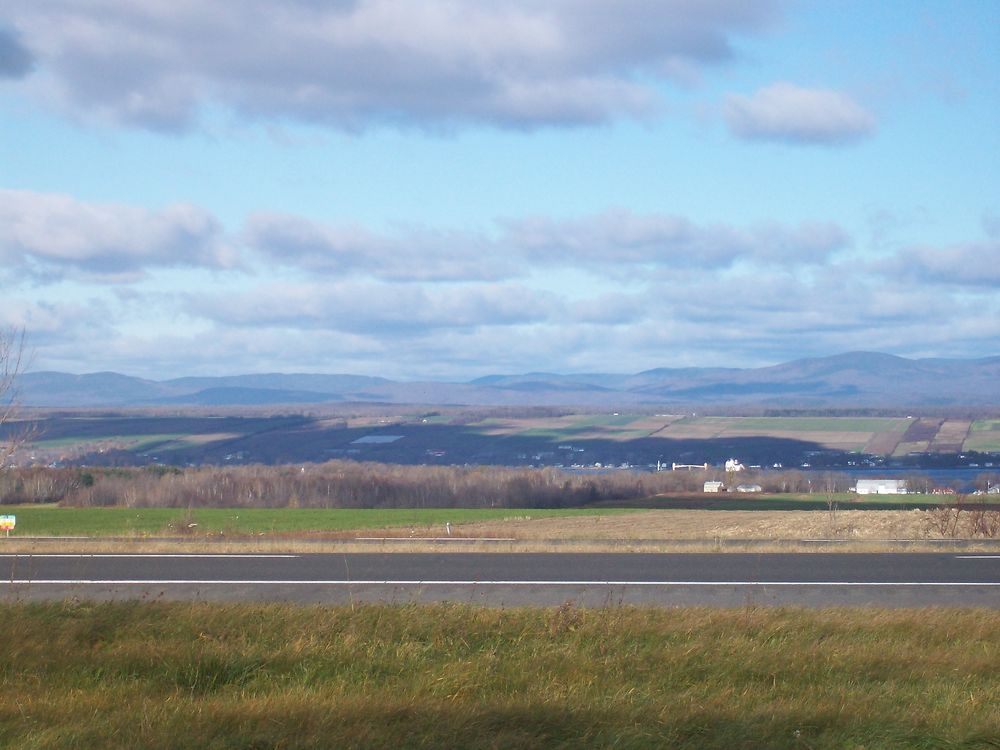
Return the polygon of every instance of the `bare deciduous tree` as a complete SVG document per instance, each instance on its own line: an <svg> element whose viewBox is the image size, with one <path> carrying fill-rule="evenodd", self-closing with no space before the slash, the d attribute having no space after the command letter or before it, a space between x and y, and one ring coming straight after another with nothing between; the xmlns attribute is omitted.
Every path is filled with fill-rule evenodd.
<svg viewBox="0 0 1000 750"><path fill-rule="evenodd" d="M13 418L17 402L17 377L22 372L24 351L24 330L9 329L0 331L0 470L5 466L22 440L11 428L9 423Z"/></svg>

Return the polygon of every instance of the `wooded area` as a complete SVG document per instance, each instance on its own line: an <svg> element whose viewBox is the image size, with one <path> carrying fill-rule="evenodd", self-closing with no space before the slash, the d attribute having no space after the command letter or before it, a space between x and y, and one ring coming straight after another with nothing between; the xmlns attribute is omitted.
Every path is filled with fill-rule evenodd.
<svg viewBox="0 0 1000 750"><path fill-rule="evenodd" d="M328 463L288 466L205 467L195 468L153 467L114 469L24 467L0 471L0 504L53 503L83 507L115 506L134 507L241 507L366 508L477 507L544 508L574 507L596 502L636 499L662 493L701 493L705 479L726 479L721 471L573 473L552 468L460 467L411 466L334 460ZM788 471L767 471L745 479L759 483L766 492L845 492L852 484L850 477L839 473Z"/></svg>

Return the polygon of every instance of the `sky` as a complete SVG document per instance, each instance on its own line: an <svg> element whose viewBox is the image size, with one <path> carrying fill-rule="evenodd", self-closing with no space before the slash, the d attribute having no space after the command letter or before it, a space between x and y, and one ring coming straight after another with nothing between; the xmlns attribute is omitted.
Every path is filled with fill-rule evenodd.
<svg viewBox="0 0 1000 750"><path fill-rule="evenodd" d="M1000 0L344 0L6 0L0 7L0 329L25 329L33 370L116 371L153 379L259 372L316 372L462 380L499 372L635 372L657 367L758 366L861 349L914 357L979 357L1000 355Z"/></svg>

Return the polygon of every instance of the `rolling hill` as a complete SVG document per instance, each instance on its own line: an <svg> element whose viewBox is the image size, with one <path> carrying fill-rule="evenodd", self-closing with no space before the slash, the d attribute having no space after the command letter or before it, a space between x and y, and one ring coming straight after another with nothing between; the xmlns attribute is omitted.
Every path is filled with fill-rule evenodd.
<svg viewBox="0 0 1000 750"><path fill-rule="evenodd" d="M78 375L54 372L29 372L18 378L21 405L39 407L143 407L173 405L228 406L353 402L401 403L439 405L494 405L615 407L668 405L769 406L784 408L828 408L952 406L1000 406L1000 356L980 359L909 359L881 353L853 352L827 357L802 359L763 368L660 368L634 374L591 373L566 375L534 372L521 375L493 375L466 382L424 381L396 381L378 377L338 374L253 374L218 377L190 377L158 381L105 372Z"/></svg>

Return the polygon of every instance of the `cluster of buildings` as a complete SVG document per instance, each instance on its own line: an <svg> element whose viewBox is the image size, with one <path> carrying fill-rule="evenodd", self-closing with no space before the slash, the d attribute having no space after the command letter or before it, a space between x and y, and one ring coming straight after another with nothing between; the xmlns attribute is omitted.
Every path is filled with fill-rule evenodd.
<svg viewBox="0 0 1000 750"><path fill-rule="evenodd" d="M708 481L704 483L703 491L706 493L716 493L728 491L723 482L719 481ZM755 493L762 492L762 488L760 485L751 483L742 483L734 486L733 491L741 493Z"/></svg>

